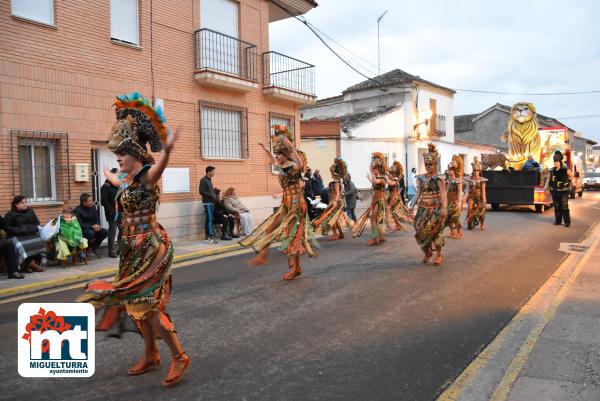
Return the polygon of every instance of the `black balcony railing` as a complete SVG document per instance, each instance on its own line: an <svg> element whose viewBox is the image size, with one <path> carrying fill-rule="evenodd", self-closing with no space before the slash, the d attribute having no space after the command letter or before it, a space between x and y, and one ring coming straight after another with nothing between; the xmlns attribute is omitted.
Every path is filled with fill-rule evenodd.
<svg viewBox="0 0 600 401"><path fill-rule="evenodd" d="M275 52L272 51L263 53L263 81L265 87L278 87L310 95L314 95L315 76L314 75L314 65L309 64L291 57Z"/></svg>
<svg viewBox="0 0 600 401"><path fill-rule="evenodd" d="M227 35L206 28L194 31L195 45L195 70L209 69L237 76L241 78L253 81L258 81L258 72L259 54L254 44L242 41L234 37Z"/></svg>
<svg viewBox="0 0 600 401"><path fill-rule="evenodd" d="M442 136L446 136L446 116L442 115L436 113L432 115L430 122L430 127L429 131L430 135Z"/></svg>

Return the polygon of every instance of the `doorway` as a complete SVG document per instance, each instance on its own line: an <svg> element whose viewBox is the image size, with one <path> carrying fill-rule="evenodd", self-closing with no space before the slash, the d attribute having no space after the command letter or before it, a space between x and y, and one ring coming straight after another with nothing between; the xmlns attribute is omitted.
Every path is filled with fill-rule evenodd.
<svg viewBox="0 0 600 401"><path fill-rule="evenodd" d="M92 168L91 174L92 182L92 195L94 200L94 204L98 207L100 214L101 227L108 229L108 223L105 216L104 209L101 205L101 188L106 179L104 172L105 168L109 170L118 166L115 155L110 151L106 149L95 148L91 150Z"/></svg>

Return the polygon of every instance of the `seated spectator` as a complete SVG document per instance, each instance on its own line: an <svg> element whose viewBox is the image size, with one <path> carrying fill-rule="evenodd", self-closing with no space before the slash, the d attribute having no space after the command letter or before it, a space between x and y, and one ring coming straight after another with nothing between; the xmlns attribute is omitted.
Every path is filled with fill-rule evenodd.
<svg viewBox="0 0 600 401"><path fill-rule="evenodd" d="M540 166L538 162L534 160L533 155L529 154L527 159L522 168L522 170L540 170Z"/></svg>
<svg viewBox="0 0 600 401"><path fill-rule="evenodd" d="M225 193L224 204L227 211L235 216L237 221L239 221L240 227L238 231L241 236L246 236L251 234L254 228L253 218L249 210L240 200L235 192L235 188L229 187Z"/></svg>
<svg viewBox="0 0 600 401"><path fill-rule="evenodd" d="M11 209L5 216L6 231L15 244L19 254L18 263L28 272L43 272L43 266L47 263L46 253L47 249L46 243L39 237L40 223L33 209L28 206L27 199L22 195L16 195L11 202Z"/></svg>
<svg viewBox="0 0 600 401"><path fill-rule="evenodd" d="M75 208L74 212L81 227L83 235L87 240L89 248L98 256L97 249L108 235L108 230L100 226L100 216L98 208L93 203L93 199L91 195L84 192L80 197L80 205Z"/></svg>
<svg viewBox="0 0 600 401"><path fill-rule="evenodd" d="M214 190L216 195L215 204L214 215L214 219L215 223L220 224L222 228L222 240L230 240L233 238L239 238L239 236L234 234L233 230L235 223L235 216L228 212L223 201L223 196L220 189L216 188Z"/></svg>
<svg viewBox="0 0 600 401"><path fill-rule="evenodd" d="M3 259L5 268L9 279L23 279L25 276L18 271L18 252L14 243L8 239L8 233L4 218L0 215L0 258Z"/></svg>
<svg viewBox="0 0 600 401"><path fill-rule="evenodd" d="M60 227L58 235L55 238L55 246L57 253L57 259L62 262L64 267L65 262L71 262L73 253L77 253L80 262L84 262L86 257L85 254L85 250L88 246L88 242L86 238L83 237L83 232L71 206L63 209L63 215L57 218L60 219Z"/></svg>

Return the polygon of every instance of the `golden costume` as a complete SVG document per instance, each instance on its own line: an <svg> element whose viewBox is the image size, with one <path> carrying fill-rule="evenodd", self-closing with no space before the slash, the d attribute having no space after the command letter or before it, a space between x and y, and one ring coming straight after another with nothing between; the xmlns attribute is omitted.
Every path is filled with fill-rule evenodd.
<svg viewBox="0 0 600 401"><path fill-rule="evenodd" d="M343 238L342 227L352 228L354 222L344 214L344 201L342 196L343 188L343 178L347 173L347 168L345 163L342 159L336 158L333 165L329 168L333 178L333 181L329 183L330 193L328 208L318 217L312 223L315 229L320 228L322 235L327 235L333 227L334 235L333 239Z"/></svg>
<svg viewBox="0 0 600 401"><path fill-rule="evenodd" d="M468 211L466 221L469 230L470 230L479 225L483 227L485 221L486 209L486 204L484 195L486 178L481 177L481 164L476 162L472 164L473 168L473 172L478 171L479 173L479 177L475 178L473 173L470 178L464 179L468 187L467 191L468 195Z"/></svg>
<svg viewBox="0 0 600 401"><path fill-rule="evenodd" d="M387 203L392 217L397 226L406 231L403 224L412 224L414 219L406 207L403 201L402 201L400 188L404 178L403 175L403 166L395 160L390 168L390 173L388 185L388 196Z"/></svg>

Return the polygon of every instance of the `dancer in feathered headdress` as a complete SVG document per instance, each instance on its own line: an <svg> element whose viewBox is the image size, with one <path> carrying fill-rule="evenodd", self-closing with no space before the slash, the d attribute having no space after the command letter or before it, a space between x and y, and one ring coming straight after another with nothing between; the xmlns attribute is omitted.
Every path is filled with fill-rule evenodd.
<svg viewBox="0 0 600 401"><path fill-rule="evenodd" d="M367 222L370 221L372 234L367 244L371 246L380 244L385 241L384 232L385 228L384 223L392 230L398 230L400 228L391 216L391 212L387 204L385 197L385 191L387 168L385 158L383 154L377 152L372 154L370 169L367 177L372 184L372 199L370 207L360 216L352 230L353 237L361 237Z"/></svg>
<svg viewBox="0 0 600 401"><path fill-rule="evenodd" d="M470 230L479 225L481 230L485 229L484 225L485 221L487 199L486 198L486 185L487 179L482 177L481 163L476 156L472 165L472 175L464 180L467 186L466 192L467 194L467 199L468 211L466 221L468 229Z"/></svg>
<svg viewBox="0 0 600 401"><path fill-rule="evenodd" d="M444 244L444 240L443 231L445 227L448 212L447 207L447 200L444 175L438 173L437 167L439 164L440 157L435 146L431 142L428 146L428 151L424 155L424 162L426 170L426 174L416 176L417 180L417 192L413 202L413 207L418 206L417 212L414 219L415 237L424 254L423 263L428 263L434 252L437 252L433 263L438 266L442 261L442 248Z"/></svg>
<svg viewBox="0 0 600 401"><path fill-rule="evenodd" d="M389 169L389 175L387 176L388 194L387 203L392 217L396 223L402 230L406 231L403 225L404 223L413 224L413 218L406 207L403 200L405 184L404 185L403 167L401 163L395 160Z"/></svg>
<svg viewBox="0 0 600 401"><path fill-rule="evenodd" d="M305 156L298 151L290 139L289 131L275 126L275 135L272 154L264 144L259 144L269 156L273 165L279 172L279 181L283 191L283 197L281 206L246 238L239 242L242 246L253 248L258 254L251 262L252 266L266 263L268 248L272 242L281 241L279 249L287 253L289 272L283 276L283 280L292 280L301 274L300 255L307 253L311 256L316 256L310 241L312 234L312 228L308 215L307 205L304 196L304 184L301 177L306 165Z"/></svg>
<svg viewBox="0 0 600 401"><path fill-rule="evenodd" d="M462 229L460 219L462 208L462 159L455 155L450 163L446 172L446 183L448 207L448 217L446 225L450 228L449 238L460 239L462 236Z"/></svg>
<svg viewBox="0 0 600 401"><path fill-rule="evenodd" d="M118 157L121 172L128 176L122 179L107 170L105 174L108 180L119 188L117 199L124 211L121 221L120 263L118 271L113 282L99 280L89 283L78 301L93 303L97 306L105 305L105 312L97 326L97 330L107 330L116 325L122 328L121 315L123 309L135 323L144 340L145 352L141 360L127 371L131 375L140 375L159 365L160 357L156 342L158 335L166 342L172 354L171 365L163 384L170 387L182 379L190 360L178 340L173 323L165 310L172 290L171 268L173 257L173 247L168 234L156 220L156 212L159 195L158 181L167 165L178 133L169 133L162 111L154 108L138 92L118 97L115 104L117 120L112 128L108 146ZM156 163L147 148L148 143L152 151L159 152Z"/></svg>
<svg viewBox="0 0 600 401"><path fill-rule="evenodd" d="M320 228L323 235L327 235L330 230L334 231L331 240L343 239L344 235L342 231L343 226L350 228L353 226L353 222L348 218L344 212L343 189L343 179L347 174L347 167L345 162L340 158L336 158L330 168L330 172L333 180L329 184L330 192L328 208L316 219L312 223L315 228Z"/></svg>

